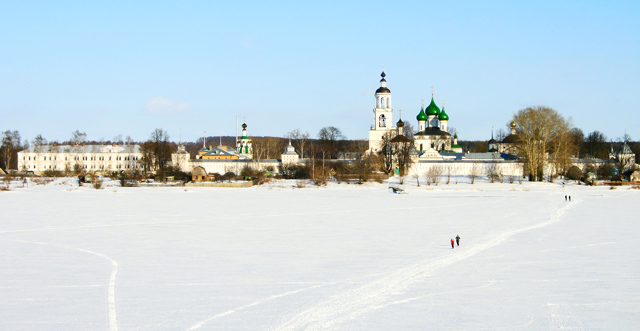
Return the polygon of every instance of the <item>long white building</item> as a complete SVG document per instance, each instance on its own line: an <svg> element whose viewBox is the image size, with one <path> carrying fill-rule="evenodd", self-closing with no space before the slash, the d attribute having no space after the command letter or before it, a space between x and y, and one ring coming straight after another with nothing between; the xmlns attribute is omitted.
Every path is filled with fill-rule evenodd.
<svg viewBox="0 0 640 331"><path fill-rule="evenodd" d="M41 145L31 147L18 153L18 167L20 171L32 171L37 174L41 174L45 171L72 171L78 168L85 172L97 172L126 171L141 170L140 162L142 158L142 154L139 145L117 145Z"/></svg>

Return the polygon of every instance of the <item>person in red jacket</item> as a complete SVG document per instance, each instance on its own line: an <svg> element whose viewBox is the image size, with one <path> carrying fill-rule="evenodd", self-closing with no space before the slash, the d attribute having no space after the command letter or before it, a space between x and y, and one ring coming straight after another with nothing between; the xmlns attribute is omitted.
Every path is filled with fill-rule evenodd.
<svg viewBox="0 0 640 331"><path fill-rule="evenodd" d="M454 249L454 244L455 242L453 238L452 237L451 242L452 249Z"/></svg>

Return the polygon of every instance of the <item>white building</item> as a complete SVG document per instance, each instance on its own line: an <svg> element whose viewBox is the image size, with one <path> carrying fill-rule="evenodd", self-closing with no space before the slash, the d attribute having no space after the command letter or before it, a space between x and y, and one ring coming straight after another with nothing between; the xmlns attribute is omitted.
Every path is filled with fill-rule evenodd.
<svg viewBox="0 0 640 331"><path fill-rule="evenodd" d="M374 123L371 127L369 133L369 147L368 151L371 153L379 152L385 135L395 131L393 124L393 118L392 97L391 92L387 87L387 83L385 77L386 75L383 70L381 74L380 86L375 93L375 106L373 110L374 118L373 117Z"/></svg>
<svg viewBox="0 0 640 331"><path fill-rule="evenodd" d="M126 171L141 170L140 162L142 158L142 154L139 145L86 145L41 145L31 147L18 153L18 169L22 171L32 171L37 174L41 174L45 171L73 171L77 169L84 172L99 172Z"/></svg>

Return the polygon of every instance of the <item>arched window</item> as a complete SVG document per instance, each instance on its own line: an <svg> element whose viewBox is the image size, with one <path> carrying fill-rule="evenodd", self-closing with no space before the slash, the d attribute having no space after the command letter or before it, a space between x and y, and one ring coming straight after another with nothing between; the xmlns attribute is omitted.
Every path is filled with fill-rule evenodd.
<svg viewBox="0 0 640 331"><path fill-rule="evenodd" d="M379 127L386 127L386 118L384 114L381 114L379 117Z"/></svg>

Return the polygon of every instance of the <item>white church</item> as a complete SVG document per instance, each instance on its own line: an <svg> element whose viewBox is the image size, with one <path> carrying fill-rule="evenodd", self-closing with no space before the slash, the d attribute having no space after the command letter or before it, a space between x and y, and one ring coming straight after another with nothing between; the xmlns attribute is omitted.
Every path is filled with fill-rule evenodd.
<svg viewBox="0 0 640 331"><path fill-rule="evenodd" d="M432 86L432 96L430 104L426 108L422 107L416 118L418 122L418 131L414 133L415 147L418 154L433 157L437 157L436 152L447 152L462 153L462 148L457 143L457 137L452 137L448 130L449 115L445 112L444 103L441 111L434 101ZM386 75L384 71L381 74L380 86L375 93L374 122L369 132L369 152L374 153L379 152L386 136L393 136L397 134L397 127L402 125L393 126L393 119L392 96L391 92L387 86ZM401 118L398 123L403 123Z"/></svg>
<svg viewBox="0 0 640 331"><path fill-rule="evenodd" d="M413 165L409 171L410 175L423 174L433 167L438 167L444 173L455 175L464 175L472 172L484 173L490 170L514 176L523 173L516 161L510 159L503 153L464 153L457 141L457 135L452 136L447 130L450 118L444 107L444 102L441 110L434 101L434 92L432 87L431 103L425 109L423 105L416 117L418 124L418 131L413 133L414 140ZM404 125L401 119L393 126L392 92L387 85L386 74L383 70L381 74L380 86L375 93L375 106L373 110L374 122L369 131L369 153L379 153L383 145L386 136L392 138L402 133L401 129Z"/></svg>

